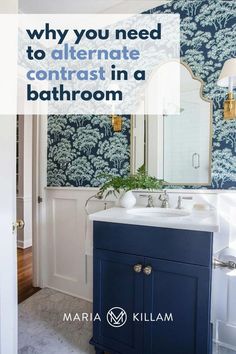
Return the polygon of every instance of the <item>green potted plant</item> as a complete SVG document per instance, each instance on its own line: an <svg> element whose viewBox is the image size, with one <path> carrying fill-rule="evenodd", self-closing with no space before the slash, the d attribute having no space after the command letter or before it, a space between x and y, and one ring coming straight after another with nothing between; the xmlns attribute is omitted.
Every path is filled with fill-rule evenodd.
<svg viewBox="0 0 236 354"><path fill-rule="evenodd" d="M132 191L137 190L152 190L150 191L158 190L163 188L164 181L148 175L144 165L137 170L137 173L128 175L129 176L124 177L109 175L102 175L105 179L104 184L100 188L99 193L106 196L113 194L116 196L120 196L121 194L120 201L120 206L127 208L132 208L136 203L136 199L132 192Z"/></svg>

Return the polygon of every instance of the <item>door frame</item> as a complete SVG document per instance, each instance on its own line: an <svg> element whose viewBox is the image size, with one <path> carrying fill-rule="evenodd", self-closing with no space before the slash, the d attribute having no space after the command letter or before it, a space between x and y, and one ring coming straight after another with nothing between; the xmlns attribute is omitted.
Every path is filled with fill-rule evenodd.
<svg viewBox="0 0 236 354"><path fill-rule="evenodd" d="M47 254L46 241L47 237L46 202L47 170L47 115L32 115L33 123L33 172L32 179L33 177L32 186L32 231L33 253L33 286L45 288L47 272ZM39 204L38 197L42 197L42 201Z"/></svg>
<svg viewBox="0 0 236 354"><path fill-rule="evenodd" d="M0 271L0 354L6 354L4 353L17 354L17 325L18 321L17 316L17 265L16 242L16 227L15 223L16 219L16 137L16 115L0 115L1 123L1 130L0 134L1 148L3 143L6 147L5 149L1 149L0 154L1 168L3 169L6 182L2 181L0 188L1 199L0 226L0 238L1 242L0 255L1 264Z"/></svg>
<svg viewBox="0 0 236 354"><path fill-rule="evenodd" d="M33 286L44 288L46 281L47 267L46 263L47 259L46 250L47 252L46 241L46 233L47 229L46 216L46 197L47 175L47 114L39 114L40 110L40 102L36 108L32 107L32 114L24 114L31 116L32 122L32 250ZM26 71L21 67L18 72L19 77L18 84L19 89L25 83ZM38 197L42 197L42 202L38 204ZM38 87L36 84L35 86L36 90Z"/></svg>

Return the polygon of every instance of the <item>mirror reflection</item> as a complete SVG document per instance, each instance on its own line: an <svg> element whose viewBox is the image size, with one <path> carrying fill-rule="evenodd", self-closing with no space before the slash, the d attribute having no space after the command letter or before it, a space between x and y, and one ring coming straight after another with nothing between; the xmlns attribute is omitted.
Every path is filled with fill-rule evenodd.
<svg viewBox="0 0 236 354"><path fill-rule="evenodd" d="M180 88L180 115L146 116L137 116L133 117L133 149L132 154L133 170L135 170L144 162L149 174L164 179L168 184L193 185L208 185L211 181L211 147L212 105L211 101L202 96L203 83L194 77L191 70L185 63L181 63L180 68L181 85Z"/></svg>

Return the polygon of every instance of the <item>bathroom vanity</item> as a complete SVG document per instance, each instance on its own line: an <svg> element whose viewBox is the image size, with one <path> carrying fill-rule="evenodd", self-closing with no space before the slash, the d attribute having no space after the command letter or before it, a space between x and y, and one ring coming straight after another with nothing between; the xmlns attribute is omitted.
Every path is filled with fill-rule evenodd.
<svg viewBox="0 0 236 354"><path fill-rule="evenodd" d="M124 354L211 354L212 331L210 318L211 302L211 287L213 236L213 232L218 230L217 219L215 215L202 213L193 216L177 217L143 216L139 214L131 214L122 208L115 208L90 215L94 225L94 277L93 308L94 314L98 313L102 321L94 321L93 336L91 343L96 347L96 353Z"/></svg>

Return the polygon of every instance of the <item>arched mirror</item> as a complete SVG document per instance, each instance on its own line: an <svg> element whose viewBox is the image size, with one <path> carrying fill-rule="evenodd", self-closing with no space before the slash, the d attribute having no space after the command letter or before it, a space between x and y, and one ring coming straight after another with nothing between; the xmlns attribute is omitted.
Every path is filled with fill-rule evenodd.
<svg viewBox="0 0 236 354"><path fill-rule="evenodd" d="M150 116L137 116L133 117L133 146L132 153L133 169L135 170L144 162L149 174L165 180L168 184L183 185L207 185L211 183L211 161L212 139L211 128L212 130L212 102L202 96L203 85L202 81L194 77L192 71L183 61L180 65L180 115Z"/></svg>

